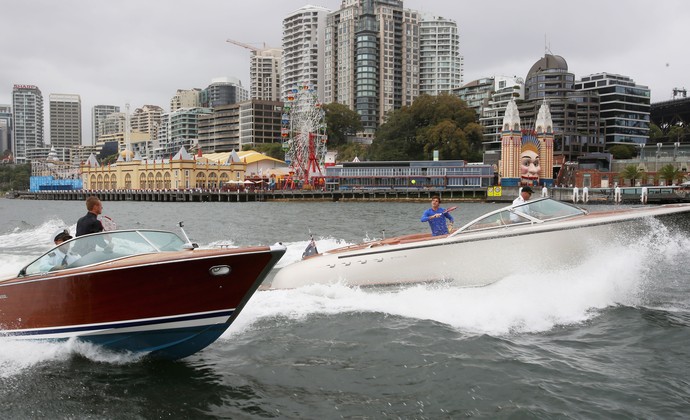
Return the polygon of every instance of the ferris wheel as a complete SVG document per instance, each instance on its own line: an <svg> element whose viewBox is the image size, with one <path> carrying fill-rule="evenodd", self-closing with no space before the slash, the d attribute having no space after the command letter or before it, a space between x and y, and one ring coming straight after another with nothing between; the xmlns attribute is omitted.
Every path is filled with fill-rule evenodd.
<svg viewBox="0 0 690 420"><path fill-rule="evenodd" d="M326 133L325 112L318 100L316 87L308 84L302 84L291 89L286 99L281 120L282 127L281 132L286 159L294 170L296 176L306 184L312 182L314 178L322 176L321 169L325 160L327 138Z"/></svg>

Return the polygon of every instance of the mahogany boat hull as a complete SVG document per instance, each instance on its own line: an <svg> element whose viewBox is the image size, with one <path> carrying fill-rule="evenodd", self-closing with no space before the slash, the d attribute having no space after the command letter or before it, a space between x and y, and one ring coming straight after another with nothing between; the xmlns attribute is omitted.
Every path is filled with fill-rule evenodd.
<svg viewBox="0 0 690 420"><path fill-rule="evenodd" d="M235 249L191 250L139 255L88 266L39 275L13 278L0 282L0 335L17 339L62 340L76 338L115 350L146 354L154 358L177 359L188 356L206 347L223 334L236 318L271 269L286 251L284 246Z"/></svg>

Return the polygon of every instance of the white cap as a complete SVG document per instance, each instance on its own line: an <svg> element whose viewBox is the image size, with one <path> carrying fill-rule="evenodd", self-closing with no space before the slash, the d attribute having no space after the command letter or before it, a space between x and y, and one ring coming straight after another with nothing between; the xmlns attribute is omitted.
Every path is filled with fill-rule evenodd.
<svg viewBox="0 0 690 420"><path fill-rule="evenodd" d="M67 239L71 239L71 236L69 232L69 229L65 228L64 228L57 230L51 237L51 239L54 241L59 237L57 236L66 235L70 237Z"/></svg>

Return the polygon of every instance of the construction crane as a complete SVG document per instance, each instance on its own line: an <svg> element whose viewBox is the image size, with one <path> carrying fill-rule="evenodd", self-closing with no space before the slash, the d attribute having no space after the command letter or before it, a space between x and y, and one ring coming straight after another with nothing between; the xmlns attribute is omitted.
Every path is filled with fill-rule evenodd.
<svg viewBox="0 0 690 420"><path fill-rule="evenodd" d="M248 49L253 53L255 54L263 49L266 49L266 45L264 41L263 46L263 48L258 48L251 45L234 40L230 39L227 39L226 42L242 47Z"/></svg>

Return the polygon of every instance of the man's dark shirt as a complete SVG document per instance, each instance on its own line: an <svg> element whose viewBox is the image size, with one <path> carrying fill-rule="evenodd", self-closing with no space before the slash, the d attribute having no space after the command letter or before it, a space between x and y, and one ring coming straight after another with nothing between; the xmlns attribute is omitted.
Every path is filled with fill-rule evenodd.
<svg viewBox="0 0 690 420"><path fill-rule="evenodd" d="M101 222L97 219L97 215L89 211L87 214L78 220L76 230L76 237L89 234L103 231L104 229Z"/></svg>

